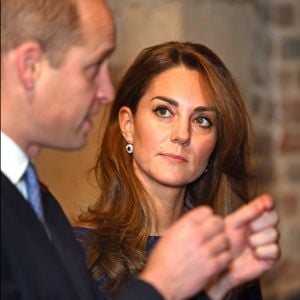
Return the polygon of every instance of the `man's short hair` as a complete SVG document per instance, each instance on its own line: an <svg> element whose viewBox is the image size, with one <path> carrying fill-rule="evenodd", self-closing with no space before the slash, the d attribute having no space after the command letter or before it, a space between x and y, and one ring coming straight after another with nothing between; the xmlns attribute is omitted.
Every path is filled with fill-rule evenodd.
<svg viewBox="0 0 300 300"><path fill-rule="evenodd" d="M1 0L1 56L26 41L34 41L38 42L48 57L51 65L57 67L63 63L64 55L71 46L82 42L80 23L80 18L76 2L73 0Z"/></svg>

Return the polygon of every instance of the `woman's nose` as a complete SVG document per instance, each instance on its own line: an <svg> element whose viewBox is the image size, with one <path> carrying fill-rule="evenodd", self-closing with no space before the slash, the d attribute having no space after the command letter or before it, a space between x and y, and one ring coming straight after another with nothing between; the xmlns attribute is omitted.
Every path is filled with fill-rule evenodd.
<svg viewBox="0 0 300 300"><path fill-rule="evenodd" d="M190 144L190 140L191 136L190 131L190 125L188 121L186 120L178 120L172 125L174 125L171 135L171 141L178 144L186 146Z"/></svg>

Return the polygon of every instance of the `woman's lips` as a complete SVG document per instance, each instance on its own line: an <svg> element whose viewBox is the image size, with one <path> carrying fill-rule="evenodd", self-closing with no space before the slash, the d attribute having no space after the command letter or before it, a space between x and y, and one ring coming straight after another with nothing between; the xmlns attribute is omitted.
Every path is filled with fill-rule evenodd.
<svg viewBox="0 0 300 300"><path fill-rule="evenodd" d="M188 161L187 159L182 156L170 153L160 153L161 156L169 161L173 163L187 163Z"/></svg>

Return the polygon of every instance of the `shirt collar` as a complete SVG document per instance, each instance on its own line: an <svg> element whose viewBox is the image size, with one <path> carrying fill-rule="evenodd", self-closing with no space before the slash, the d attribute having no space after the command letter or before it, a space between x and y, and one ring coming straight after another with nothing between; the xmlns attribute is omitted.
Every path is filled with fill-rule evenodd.
<svg viewBox="0 0 300 300"><path fill-rule="evenodd" d="M24 152L11 138L1 131L1 171L13 184L17 184L21 179L27 167L29 162L28 158Z"/></svg>

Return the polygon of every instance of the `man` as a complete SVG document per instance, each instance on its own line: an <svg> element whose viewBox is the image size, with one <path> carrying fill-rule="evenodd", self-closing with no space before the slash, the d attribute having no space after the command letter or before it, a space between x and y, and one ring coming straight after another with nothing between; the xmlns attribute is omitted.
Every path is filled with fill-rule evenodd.
<svg viewBox="0 0 300 300"><path fill-rule="evenodd" d="M99 0L1 0L1 266L1 299L95 299L95 292L78 246L73 236L72 229L57 202L45 188L41 186L42 201L39 192L39 188L33 188L36 176L30 162L42 146L68 150L77 150L87 143L87 136L92 126L91 117L98 112L99 104L112 101L114 94L108 70L107 61L115 46L115 31L112 18L104 2ZM145 269L140 275L140 279L134 280L118 299L182 299L192 295L205 286L212 277L225 269L231 259L224 227L224 222L207 208L199 208L188 214L171 229L153 252ZM266 208L255 206L242 222L248 222L263 212Z"/></svg>
<svg viewBox="0 0 300 300"><path fill-rule="evenodd" d="M94 297L92 287L70 227L59 205L47 191L43 191L43 223L38 219L27 201L28 195L24 186L24 174L30 159L36 155L40 147L44 146L70 150L79 149L85 145L92 125L91 117L98 112L99 104L113 100L114 93L107 65L107 58L114 48L115 39L114 26L110 13L102 1L92 0L69 1L65 0L48 1L28 0L19 1L3 0L1 4L1 37L1 114L2 158L1 173L2 237L1 241L2 283L2 296L6 299L90 299ZM133 284L132 288L137 299L139 290L151 297L160 297L153 288L140 280ZM220 267L216 266L212 271L221 269L229 259L228 252L220 260ZM206 213L208 218L212 217L212 213Z"/></svg>

